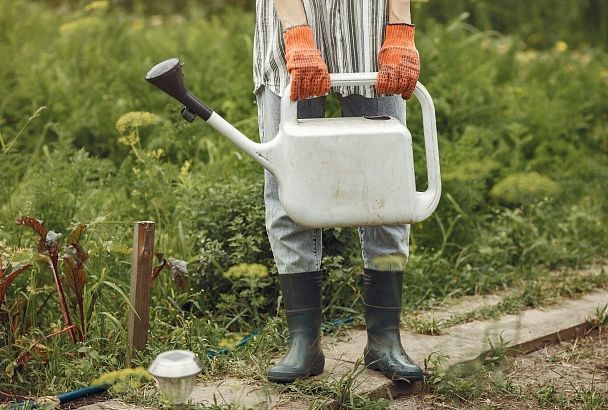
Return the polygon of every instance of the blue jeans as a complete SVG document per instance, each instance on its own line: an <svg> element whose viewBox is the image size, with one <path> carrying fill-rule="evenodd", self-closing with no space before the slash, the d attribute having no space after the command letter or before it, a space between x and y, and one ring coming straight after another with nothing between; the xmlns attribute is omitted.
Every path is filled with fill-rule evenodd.
<svg viewBox="0 0 608 410"><path fill-rule="evenodd" d="M308 272L319 270L321 266L322 250L322 229L304 227L294 222L286 213L279 200L277 179L265 169L265 179L264 196L266 212L266 228L279 274ZM359 234L365 268L380 270L403 270L408 258L409 225L360 226ZM392 96L368 98L353 94L345 97L339 96L342 113L344 117L386 115L391 116L405 123L405 105L401 96ZM268 142L278 134L280 119L280 97L262 86L256 93L258 108L259 131L262 142ZM298 102L298 118L322 118L325 113L325 96Z"/></svg>

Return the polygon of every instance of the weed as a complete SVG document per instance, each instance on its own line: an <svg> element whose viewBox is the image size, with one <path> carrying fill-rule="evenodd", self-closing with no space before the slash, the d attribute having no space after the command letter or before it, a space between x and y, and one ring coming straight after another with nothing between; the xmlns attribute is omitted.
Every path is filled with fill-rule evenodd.
<svg viewBox="0 0 608 410"><path fill-rule="evenodd" d="M608 396L604 394L597 391L595 384L595 378L590 385L591 386L585 385L577 387L570 379L568 382L574 391L575 393L574 400L575 400L582 404L582 408L586 410L597 410L605 408L606 405L608 405ZM559 372L554 372L561 376Z"/></svg>
<svg viewBox="0 0 608 410"><path fill-rule="evenodd" d="M508 346L510 342L504 339L502 331L497 341L493 342L489 340L490 349L483 359L484 365L489 366L495 366L499 364L504 358L508 350Z"/></svg>
<svg viewBox="0 0 608 410"><path fill-rule="evenodd" d="M556 404L565 400L556 390L555 386L551 385L543 385L536 391L536 395L539 405L543 407L547 407L550 405Z"/></svg>
<svg viewBox="0 0 608 410"><path fill-rule="evenodd" d="M582 386L577 392L579 397L579 401L582 403L584 410L597 410L605 408L608 406L608 396L599 392L594 386Z"/></svg>
<svg viewBox="0 0 608 410"><path fill-rule="evenodd" d="M430 319L427 319L414 316L410 316L406 319L406 323L409 328L421 334L436 335L440 335L443 322L436 320L434 316Z"/></svg>
<svg viewBox="0 0 608 410"><path fill-rule="evenodd" d="M608 304L602 306L598 305L596 308L595 314L587 319L587 323L594 329L598 329L601 333L604 327L608 326Z"/></svg>
<svg viewBox="0 0 608 410"><path fill-rule="evenodd" d="M439 385L444 381L447 375L447 370L443 364L446 359L448 359L448 356L433 352L426 357L424 361L424 371L425 375L424 380L426 387L430 387L434 386Z"/></svg>
<svg viewBox="0 0 608 410"><path fill-rule="evenodd" d="M508 344L501 335L496 343L490 342L490 351L480 359L446 368L443 363L446 357L432 354L425 360L425 384L427 389L441 397L454 397L465 402L482 397L490 390L495 389L510 394L518 394L517 387L511 384L500 367L506 353Z"/></svg>
<svg viewBox="0 0 608 410"><path fill-rule="evenodd" d="M357 392L357 388L361 382L358 378L361 373L367 369L359 359L350 370L340 376L329 376L328 378L320 380L312 379L297 381L290 389L299 394L307 396L308 399L313 401L310 406L314 409L334 408L347 409L388 409L388 400L376 400L369 398L365 395ZM330 372L338 375L341 373L338 369Z"/></svg>

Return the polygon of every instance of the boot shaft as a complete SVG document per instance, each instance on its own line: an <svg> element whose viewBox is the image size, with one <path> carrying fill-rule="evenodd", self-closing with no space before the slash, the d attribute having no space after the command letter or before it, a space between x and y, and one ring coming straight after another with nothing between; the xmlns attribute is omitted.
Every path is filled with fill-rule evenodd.
<svg viewBox="0 0 608 410"><path fill-rule="evenodd" d="M363 276L363 297L365 305L385 310L401 310L402 302L403 280L403 271L381 271L369 269L365 269Z"/></svg>
<svg viewBox="0 0 608 410"><path fill-rule="evenodd" d="M283 299L283 303L285 307L286 319L292 342L297 339L305 338L307 344L316 348L320 341L320 329L322 317L321 292L322 272L319 271L290 274L280 274L279 277ZM298 339L297 343L302 342Z"/></svg>
<svg viewBox="0 0 608 410"><path fill-rule="evenodd" d="M290 335L290 346L289 350L282 360L270 369L268 375L269 380L277 382L291 382L297 379L319 374L323 371L325 361L321 348L321 319L322 315L321 300L321 271L292 274L280 274L279 279L283 296L287 323Z"/></svg>
<svg viewBox="0 0 608 410"><path fill-rule="evenodd" d="M403 275L403 271L381 271L365 269L363 277L363 296L365 307L365 312L366 326L368 333L372 335L389 331L398 333L399 329L402 301Z"/></svg>
<svg viewBox="0 0 608 410"><path fill-rule="evenodd" d="M321 308L321 295L322 271L315 271L311 272L306 272L290 274L280 274L279 279L286 313L312 311Z"/></svg>

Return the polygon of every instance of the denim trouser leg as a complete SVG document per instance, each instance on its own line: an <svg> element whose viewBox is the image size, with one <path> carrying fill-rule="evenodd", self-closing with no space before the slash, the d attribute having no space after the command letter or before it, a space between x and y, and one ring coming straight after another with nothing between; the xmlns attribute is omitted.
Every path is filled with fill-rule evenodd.
<svg viewBox="0 0 608 410"><path fill-rule="evenodd" d="M265 184L264 195L266 211L266 228L279 274L316 271L320 269L322 253L322 240L321 229L306 228L293 221L286 213L279 200L277 181L271 173L265 170ZM365 268L381 270L403 270L408 256L409 225L361 227L359 231ZM400 96L390 97L368 98L356 95L339 98L343 116L389 115L405 122L405 109L403 101ZM280 120L280 97L261 86L256 95L258 107L258 117L261 140L267 142L273 139L278 132ZM298 102L298 118L318 118L324 116L325 106L325 99L321 97Z"/></svg>
<svg viewBox="0 0 608 410"><path fill-rule="evenodd" d="M266 213L266 229L279 274L309 272L319 270L321 265L322 239L321 229L313 229L301 226L295 222L288 216L279 200L277 179L269 172L265 170L264 196ZM259 132L262 142L267 142L273 139L278 133L280 120L280 97L262 86L256 94L258 109ZM321 97L298 102L298 118L316 118L324 116L325 108L325 98Z"/></svg>
<svg viewBox="0 0 608 410"><path fill-rule="evenodd" d="M409 254L409 225L384 225L380 226L365 226L359 228L359 234L363 259L365 268L379 270L404 270ZM405 124L405 101L399 96L388 96L373 98L367 98L355 94L339 98L343 117L388 115L397 119Z"/></svg>

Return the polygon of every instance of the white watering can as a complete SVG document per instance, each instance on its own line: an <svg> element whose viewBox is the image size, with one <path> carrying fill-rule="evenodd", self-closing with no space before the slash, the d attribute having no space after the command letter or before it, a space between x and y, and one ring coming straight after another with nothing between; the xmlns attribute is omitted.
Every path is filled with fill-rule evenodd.
<svg viewBox="0 0 608 410"><path fill-rule="evenodd" d="M183 80L182 64L176 57L155 65L144 78L183 103L182 116L192 122L197 115L230 140L275 176L278 180L280 200L288 215L299 224L310 227L338 227L413 223L422 221L430 216L437 207L441 192L441 182L434 106L430 95L422 84L417 83L414 93L422 108L428 182L426 192L416 192L411 133L396 119L389 116L304 119L297 119L297 104L290 99L290 84L286 87L281 102L281 121L278 135L269 142L261 144L251 140L199 100L186 89ZM332 86L374 85L378 73L330 74Z"/></svg>

